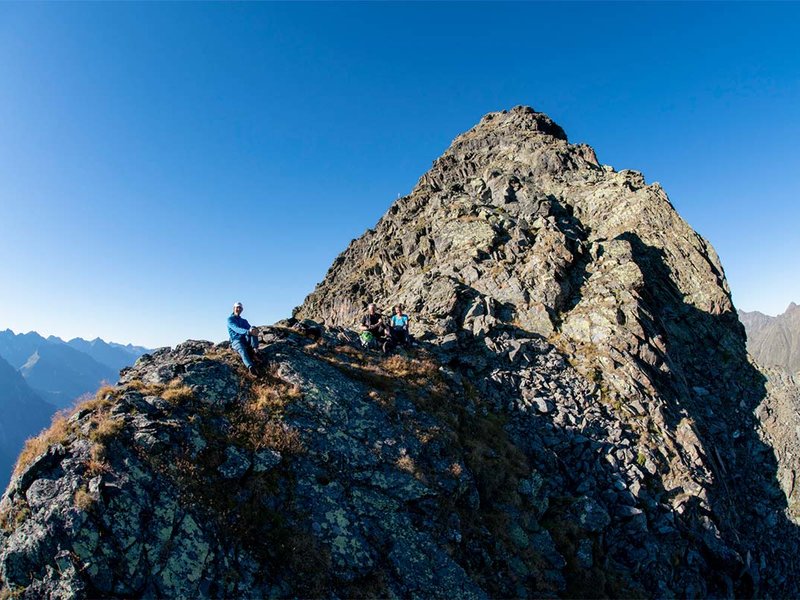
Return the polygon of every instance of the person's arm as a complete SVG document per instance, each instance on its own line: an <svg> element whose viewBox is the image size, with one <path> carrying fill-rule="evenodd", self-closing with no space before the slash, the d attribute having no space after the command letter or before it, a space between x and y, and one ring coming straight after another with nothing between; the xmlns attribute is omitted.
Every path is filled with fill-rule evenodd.
<svg viewBox="0 0 800 600"><path fill-rule="evenodd" d="M245 320L243 320L246 327L241 327L236 324L236 319L233 317L229 317L227 323L228 328L235 333L243 335L249 333L250 329L249 323Z"/></svg>

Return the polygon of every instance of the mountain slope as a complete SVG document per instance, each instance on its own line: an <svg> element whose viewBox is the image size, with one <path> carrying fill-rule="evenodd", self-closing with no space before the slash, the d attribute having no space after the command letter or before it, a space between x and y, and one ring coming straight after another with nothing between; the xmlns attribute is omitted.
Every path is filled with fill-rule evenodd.
<svg viewBox="0 0 800 600"><path fill-rule="evenodd" d="M43 596L555 597L798 596L798 471L786 420L798 398L794 381L772 382L748 362L743 328L737 319L721 266L712 248L679 217L658 185L647 185L641 175L600 165L591 147L569 144L563 131L545 115L520 107L488 116L456 140L409 195L397 201L375 227L350 245L291 320L260 332L269 369L254 379L227 345L191 342L143 356L120 380L27 447L0 507L0 576L8 590L30 598ZM407 304L420 345L411 357L384 357L360 350L352 327L368 302Z"/></svg>
<svg viewBox="0 0 800 600"><path fill-rule="evenodd" d="M20 368L20 372L26 380L29 386L55 406L62 408L69 406L81 395L92 392L103 382L112 382L117 379L118 371L99 363L87 355L66 345L49 343L41 346L30 356L25 364Z"/></svg>
<svg viewBox="0 0 800 600"><path fill-rule="evenodd" d="M76 398L88 392L93 392L102 381L115 381L119 370L133 363L147 349L139 347L105 342L99 338L89 342L78 337L66 342L55 336L43 337L37 333L17 334L10 330L0 332L0 356L20 371L32 388L54 405L61 407L69 406Z"/></svg>
<svg viewBox="0 0 800 600"><path fill-rule="evenodd" d="M31 332L24 334L15 334L12 330L8 329L0 333L0 356L15 368L20 369L39 348L49 343L46 339L35 332Z"/></svg>
<svg viewBox="0 0 800 600"><path fill-rule="evenodd" d="M800 307L792 302L783 314L773 317L757 312L749 312L739 311L739 316L747 332L747 346L749 351L758 363L770 367L779 367L790 373L800 374Z"/></svg>
<svg viewBox="0 0 800 600"><path fill-rule="evenodd" d="M619 411L620 427L639 437L629 453L622 486L642 486L654 472L675 511L684 503L712 515L714 538L745 541L746 547L768 547L771 534L764 517L787 508L761 499L781 495L774 478L778 467L774 452L755 434L753 412L768 397L763 375L747 361L744 333L731 303L728 285L715 251L678 216L659 184L647 185L640 173L601 166L588 146L570 145L562 131L545 116L519 107L509 112L488 114L475 128L459 136L408 196L397 201L375 227L350 245L294 315L351 327L369 300L386 307L400 301L410 309L419 336L452 348L452 365L463 367L482 393L494 399L499 410L505 402L542 405L536 374L496 368L492 360L474 358L480 347L502 355L502 336L520 339L543 334L600 392L600 397ZM797 519L796 488L784 489ZM779 517L783 527L796 545L795 526ZM543 412L550 415L553 407L544 400Z"/></svg>
<svg viewBox="0 0 800 600"><path fill-rule="evenodd" d="M18 454L27 438L37 434L49 424L51 417L56 408L40 399L28 386L20 374L4 360L0 357L0 477L7 481Z"/></svg>
<svg viewBox="0 0 800 600"><path fill-rule="evenodd" d="M108 343L99 338L89 341L79 338L74 338L65 343L69 346L86 354L99 363L117 371L132 364L137 358L149 350L145 348L131 345L132 344L124 345L113 343Z"/></svg>

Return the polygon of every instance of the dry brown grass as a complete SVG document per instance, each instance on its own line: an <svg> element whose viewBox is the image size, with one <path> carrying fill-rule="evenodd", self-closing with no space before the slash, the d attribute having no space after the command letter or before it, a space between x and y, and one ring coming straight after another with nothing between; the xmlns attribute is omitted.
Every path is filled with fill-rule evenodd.
<svg viewBox="0 0 800 600"><path fill-rule="evenodd" d="M243 403L235 406L233 411L229 416L233 429L233 435L252 450L270 448L290 454L297 454L305 451L299 432L280 421L286 408L291 401L301 397L300 389L287 383L268 376L269 381L260 383L253 387L251 396Z"/></svg>
<svg viewBox="0 0 800 600"><path fill-rule="evenodd" d="M97 475L110 472L111 468L106 461L106 449L104 445L100 444L93 444L90 450L90 458L83 463L86 469L86 476L93 477Z"/></svg>
<svg viewBox="0 0 800 600"><path fill-rule="evenodd" d="M406 454L404 454L397 459L395 463L396 467L401 470L407 472L414 475L417 471L417 467L412 457Z"/></svg>
<svg viewBox="0 0 800 600"><path fill-rule="evenodd" d="M85 486L82 486L76 490L73 501L75 506L82 511L86 511L94 504L94 499Z"/></svg>
<svg viewBox="0 0 800 600"><path fill-rule="evenodd" d="M86 470L85 472L88 477L92 477L111 472L111 467L105 462L91 459L87 461L86 460L85 465Z"/></svg>
<svg viewBox="0 0 800 600"><path fill-rule="evenodd" d="M349 356L353 358L363 358L364 354L355 348L351 346L345 345L338 345L333 348L333 351L337 354L342 355Z"/></svg>
<svg viewBox="0 0 800 600"><path fill-rule="evenodd" d="M11 532L31 516L31 512L26 500L22 499L0 512L0 528L7 532Z"/></svg>
<svg viewBox="0 0 800 600"><path fill-rule="evenodd" d="M50 446L60 443L65 443L74 432L74 426L67 421L71 413L64 411L59 411L53 417L51 426L37 436L27 439L14 467L12 476L17 476L23 471L39 456L45 453Z"/></svg>
<svg viewBox="0 0 800 600"><path fill-rule="evenodd" d="M319 353L318 357L340 370L350 377L362 382L374 390L391 393L399 390L412 391L419 395L442 395L446 393L447 387L435 361L427 355L412 358L400 355L385 357L359 350L351 346L341 345L333 348L332 352Z"/></svg>
<svg viewBox="0 0 800 600"><path fill-rule="evenodd" d="M391 413L395 411L396 407L396 394L389 392L379 392L376 390L370 390L367 396L386 411Z"/></svg>
<svg viewBox="0 0 800 600"><path fill-rule="evenodd" d="M118 434L124 428L124 419L117 417L112 417L106 412L98 412L92 420L93 426L89 433L89 439L94 442L99 444L103 444Z"/></svg>
<svg viewBox="0 0 800 600"><path fill-rule="evenodd" d="M25 590L25 588L19 588L11 589L7 587L2 587L0 590L0 600L13 600L21 597Z"/></svg>
<svg viewBox="0 0 800 600"><path fill-rule="evenodd" d="M233 349L229 348L213 348L205 352L204 357L209 360L222 360L226 358L230 359L233 358L238 357L238 353L236 353Z"/></svg>
<svg viewBox="0 0 800 600"><path fill-rule="evenodd" d="M161 394L165 387L163 384L157 383L146 383L140 380L134 380L125 385L125 390L137 391L144 396L153 396Z"/></svg>
<svg viewBox="0 0 800 600"><path fill-rule="evenodd" d="M191 388L183 383L180 379L174 379L169 383L164 391L159 395L166 401L174 405L177 405L191 401L194 397L194 394Z"/></svg>
<svg viewBox="0 0 800 600"><path fill-rule="evenodd" d="M389 374L398 377L410 377L419 383L428 383L436 379L438 374L438 367L434 361L428 358L423 359L406 357L399 355L392 355L382 361L381 366L384 371Z"/></svg>
<svg viewBox="0 0 800 600"><path fill-rule="evenodd" d="M283 423L271 421L264 424L261 434L255 445L257 449L270 448L286 454L298 454L305 451L299 432L295 429Z"/></svg>
<svg viewBox="0 0 800 600"><path fill-rule="evenodd" d="M74 407L69 414L75 414L76 412L98 410L106 409L112 405L114 399L120 390L110 385L102 385L94 395L87 394L81 397L77 400Z"/></svg>
<svg viewBox="0 0 800 600"><path fill-rule="evenodd" d="M251 401L251 409L263 412L279 412L283 410L290 399L290 395L287 393L287 389L280 389L274 385L270 385L266 383L257 383L253 388L253 398Z"/></svg>
<svg viewBox="0 0 800 600"><path fill-rule="evenodd" d="M108 385L102 385L94 395L87 395L79 398L73 408L57 412L53 417L51 426L38 435L27 440L18 458L12 476L17 476L52 445L67 442L71 436L77 433L75 426L68 420L74 415L81 412L96 412L93 422L93 430L89 437L94 441L100 441L112 436L119 432L122 426L121 419L112 419L108 417L108 409L113 406L114 400L125 388L118 388Z"/></svg>

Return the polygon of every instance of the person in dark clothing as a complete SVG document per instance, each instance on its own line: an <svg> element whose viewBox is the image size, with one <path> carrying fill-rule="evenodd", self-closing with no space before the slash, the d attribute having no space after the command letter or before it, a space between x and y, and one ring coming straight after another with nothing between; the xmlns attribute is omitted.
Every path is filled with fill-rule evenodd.
<svg viewBox="0 0 800 600"><path fill-rule="evenodd" d="M384 352L388 352L387 341L388 343L387 329L381 314L377 312L376 304L370 302L367 312L362 319L361 324L361 339L363 345L368 346L374 342L382 348Z"/></svg>
<svg viewBox="0 0 800 600"><path fill-rule="evenodd" d="M244 364L251 373L255 373L255 367L253 363L253 358L258 347L258 331L255 327L251 327L248 321L240 316L243 311L243 306L239 301L233 305L233 313L228 317L227 324L231 345L241 356Z"/></svg>

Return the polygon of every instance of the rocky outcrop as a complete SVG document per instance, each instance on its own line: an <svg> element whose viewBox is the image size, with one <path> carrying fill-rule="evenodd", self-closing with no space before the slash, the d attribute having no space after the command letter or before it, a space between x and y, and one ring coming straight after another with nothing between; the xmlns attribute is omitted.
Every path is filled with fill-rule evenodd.
<svg viewBox="0 0 800 600"><path fill-rule="evenodd" d="M756 311L752 312L739 311L739 317L747 332L747 344L748 350L759 364L769 367L777 367L790 374L800 375L800 307L792 301L783 314L772 317Z"/></svg>
<svg viewBox="0 0 800 600"><path fill-rule="evenodd" d="M261 331L269 370L254 379L226 346L192 341L142 357L120 380L28 448L2 503L0 576L10 591L31 597L92 596L556 597L797 596L799 535L790 432L793 382L775 387L750 363L721 266L712 248L680 219L658 184L647 185L639 173L602 166L589 146L569 144L563 130L542 114L520 107L488 116L454 142L409 195L398 200L374 228L352 243L290 321ZM419 344L409 355L387 357L360 350L350 328L369 301L406 304Z"/></svg>
<svg viewBox="0 0 800 600"><path fill-rule="evenodd" d="M759 422L759 435L774 451L778 464L777 479L787 500L790 517L796 525L800 523L800 466L797 458L800 454L800 386L795 378L788 375L780 368L762 369L767 379L767 395L756 411Z"/></svg>

